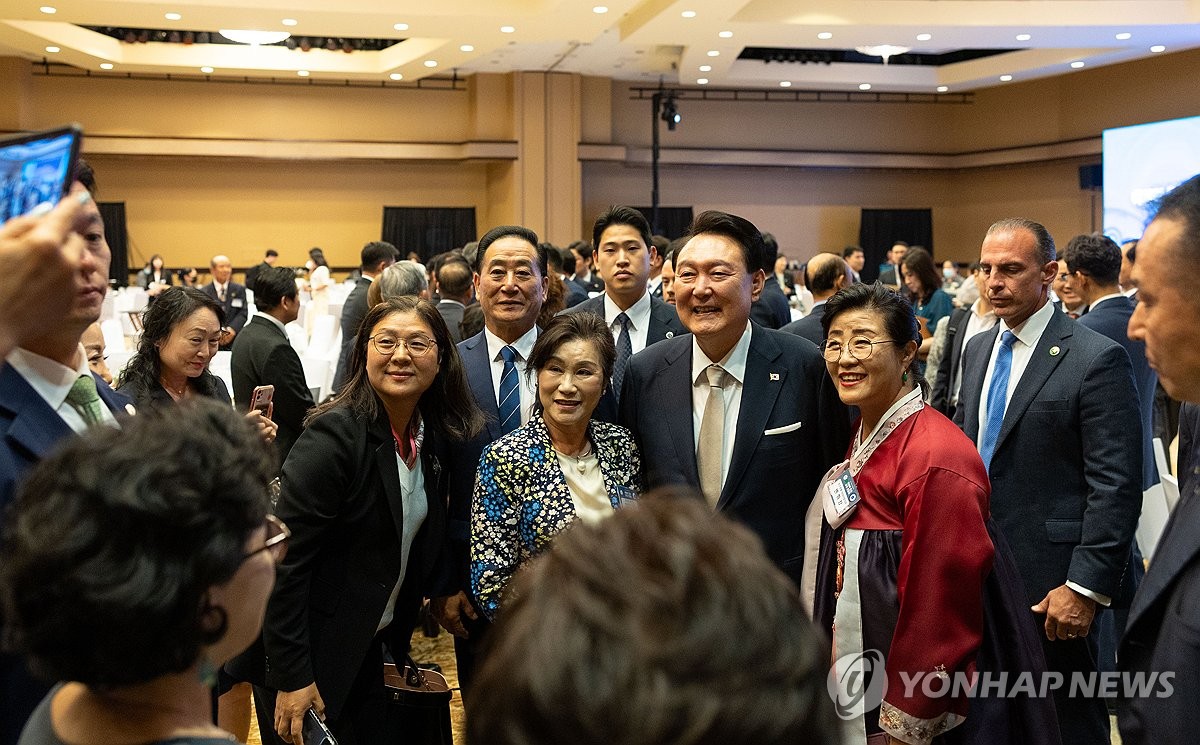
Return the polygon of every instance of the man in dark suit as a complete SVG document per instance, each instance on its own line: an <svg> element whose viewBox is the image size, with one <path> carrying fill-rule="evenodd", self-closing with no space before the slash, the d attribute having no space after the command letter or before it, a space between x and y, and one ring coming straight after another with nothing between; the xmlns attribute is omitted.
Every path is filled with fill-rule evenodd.
<svg viewBox="0 0 1200 745"><path fill-rule="evenodd" d="M564 308L571 308L587 300L588 296L587 290L573 278L576 262L573 253L568 249L551 249L551 245L546 243L549 271L558 273L563 285L564 297Z"/></svg>
<svg viewBox="0 0 1200 745"><path fill-rule="evenodd" d="M930 406L952 419L959 400L962 375L962 355L968 341L976 335L992 328L998 321L985 290L985 278L976 261L971 267L971 280L976 288L978 297L969 308L954 308L948 320L942 355L932 383Z"/></svg>
<svg viewBox="0 0 1200 745"><path fill-rule="evenodd" d="M760 268L764 271L767 279L759 296L753 303L751 309L751 320L761 326L772 329L779 329L791 322L791 313L787 296L775 275L775 265L779 257L777 241L770 233L763 234L764 241L763 264Z"/></svg>
<svg viewBox="0 0 1200 745"><path fill-rule="evenodd" d="M806 285L813 294L814 303L809 314L798 320L787 324L780 330L798 335L811 341L819 347L824 343L824 331L821 323L826 301L843 287L853 283L852 271L846 261L834 254L820 253L810 259L806 266Z"/></svg>
<svg viewBox="0 0 1200 745"><path fill-rule="evenodd" d="M371 283L377 279L380 273L399 259L399 252L391 243L376 241L365 245L360 253L360 266L361 274L344 302L341 318L341 347L333 384L333 393L337 392L345 382L346 368L350 350L355 341L359 325L368 310L367 294Z"/></svg>
<svg viewBox="0 0 1200 745"><path fill-rule="evenodd" d="M444 262L437 272L437 282L442 296L436 307L448 326L452 340L457 344L463 340L460 327L465 307L473 301L474 293L472 278L472 268L465 260L454 258Z"/></svg>
<svg viewBox="0 0 1200 745"><path fill-rule="evenodd" d="M605 291L604 282L595 270L594 263L594 246L585 241L577 241L569 247L576 261L576 266L573 280L585 289L589 295L593 293L599 293Z"/></svg>
<svg viewBox="0 0 1200 745"><path fill-rule="evenodd" d="M909 247L908 243L904 241L895 241L887 256L889 261L880 269L879 282L899 290L901 283L901 273L899 267Z"/></svg>
<svg viewBox="0 0 1200 745"><path fill-rule="evenodd" d="M865 265L865 254L862 248L858 246L847 246L843 249L842 258L847 262L852 274L852 283L858 283L862 282L861 273Z"/></svg>
<svg viewBox="0 0 1200 745"><path fill-rule="evenodd" d="M487 418L485 430L469 442L452 447L451 457L454 467L449 469L449 500L443 568L431 605L435 618L454 635L459 678L464 694L469 692L478 653L489 625L468 595L470 548L470 510L476 470L483 448L528 421L537 393L525 375L526 365L538 334L536 322L547 293L547 255L533 231L519 226L500 226L489 231L479 241L474 274L475 293L484 314L484 330L457 345L473 396Z"/></svg>
<svg viewBox="0 0 1200 745"><path fill-rule="evenodd" d="M657 252L651 240L649 223L641 212L630 207L614 206L598 217L593 225L593 240L596 247L595 260L605 286L604 293L568 309L564 313L589 312L601 317L613 332L617 353L611 386L606 389L593 415L597 419L609 422L616 421L618 394L630 357L657 342L687 333L674 308L649 294L647 284L651 259Z"/></svg>
<svg viewBox="0 0 1200 745"><path fill-rule="evenodd" d="M830 465L842 459L849 441L848 422L816 346L799 337L749 323L751 302L767 279L761 268L762 236L746 219L714 211L699 214L689 231L689 239L676 256L676 300L682 323L692 333L663 341L634 356L623 384L619 422L631 430L642 454L645 485L649 489L671 484L685 484L700 490L714 509L740 520L758 534L772 560L799 585L804 551L804 518L819 481Z"/></svg>
<svg viewBox="0 0 1200 745"><path fill-rule="evenodd" d="M664 301L664 294L662 273L665 258L670 249L670 240L660 235L651 235L651 242L656 252L651 258L648 285L648 290L651 296Z"/></svg>
<svg viewBox="0 0 1200 745"><path fill-rule="evenodd" d="M1147 572L1130 608L1125 635L1119 648L1118 665L1122 672L1144 674L1172 672L1173 695L1136 697L1127 700L1118 718L1122 740L1126 745L1178 745L1195 742L1200 726L1200 709L1196 705L1194 692L1200 689L1200 650L1197 623L1200 613L1200 480L1181 473L1182 496L1158 543ZM1200 305L1193 279L1200 267L1200 177L1193 177L1161 198L1156 215L1137 244L1137 258L1132 275L1140 297L1128 328L1130 339L1145 343L1146 354L1165 389L1174 399L1200 403Z"/></svg>
<svg viewBox="0 0 1200 745"><path fill-rule="evenodd" d="M225 351L231 349L234 338L242 329L248 318L248 308L245 286L232 281L232 266L228 256L216 255L210 262L211 283L199 288L223 306L225 318L225 326L221 329L220 350Z"/></svg>
<svg viewBox="0 0 1200 745"><path fill-rule="evenodd" d="M246 288L252 292L257 293L256 282L259 275L263 270L274 267L278 259L278 252L273 249L267 249L264 258L262 262L247 269L244 276L244 284Z"/></svg>
<svg viewBox="0 0 1200 745"><path fill-rule="evenodd" d="M113 391L101 378L90 371L80 340L87 328L99 319L108 283L111 253L105 237L102 217L94 201L88 199L76 215L73 230L82 240L82 252L72 278L75 291L62 319L44 332L25 339L4 358L0 373L0 520L28 471L65 439L95 424L117 425L117 414L124 414L131 403L127 397ZM20 658L0 651L0 745L15 745L27 719L50 688L31 675ZM81 161L74 178L91 192L96 185L91 168Z"/></svg>
<svg viewBox="0 0 1200 745"><path fill-rule="evenodd" d="M1131 561L1131 547L1141 505L1141 424L1128 356L1118 344L1064 316L1047 301L1057 267L1053 240L1042 225L1026 219L1007 219L990 226L979 256L988 296L1001 323L967 342L962 387L955 421L977 445L992 482L991 513L1013 550L1031 608L1030 619L1044 635L1043 650L1049 670L1065 676L1096 673L1097 643L1088 636L1097 607L1122 603ZM1108 712L1102 699L1069 695L1069 685L1054 691L1062 743L1098 745L1109 743Z"/></svg>
<svg viewBox="0 0 1200 745"><path fill-rule="evenodd" d="M300 303L293 272L286 268L269 267L259 273L255 304L259 313L252 318L235 340L232 351L231 370L235 406L243 410L249 409L254 388L263 385L274 385L271 419L278 425L275 445L281 466L303 428L304 417L315 404L306 380L303 366L288 337L285 326L299 316Z"/></svg>

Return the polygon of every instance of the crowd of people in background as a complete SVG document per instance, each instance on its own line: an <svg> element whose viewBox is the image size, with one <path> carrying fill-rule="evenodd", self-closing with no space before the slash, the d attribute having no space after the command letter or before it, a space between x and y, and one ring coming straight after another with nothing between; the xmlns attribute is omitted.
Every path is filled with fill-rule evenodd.
<svg viewBox="0 0 1200 745"><path fill-rule="evenodd" d="M315 398L287 329L328 315L334 278L321 248L310 249L302 278L271 250L237 282L228 256L213 256L207 285L153 256L137 277L148 298L135 354L120 370L108 371L98 326L111 260L86 163L72 191L50 214L16 218L0 228L0 615L0 744L211 743L246 737L251 694L263 743L300 744L307 716L322 718L342 745L407 741L381 669L405 656L422 606L453 636L471 743L1109 743L1111 703L1126 744L1191 742L1198 722L1192 700L1200 688L1196 422L1200 393L1200 305L1187 280L1200 264L1200 175L1164 195L1142 239L1122 247L1100 234L1073 236L1062 251L1044 226L1026 218L997 219L967 269L898 239L876 273L856 245L793 263L772 236L737 214L703 211L676 241L654 235L641 211L614 205L595 218L591 239L556 248L525 226L496 226L472 243L425 259L379 240L365 244L343 305L332 395ZM1181 400L1180 498L1147 568L1135 537L1144 496L1161 481L1151 438L1162 429L1159 398ZM1173 675L1173 694L1080 695L1067 684L1016 697L910 684L1002 674L1060 680L1109 672ZM209 368L220 350L230 351L232 390ZM848 705L838 688L847 682L869 697Z"/></svg>

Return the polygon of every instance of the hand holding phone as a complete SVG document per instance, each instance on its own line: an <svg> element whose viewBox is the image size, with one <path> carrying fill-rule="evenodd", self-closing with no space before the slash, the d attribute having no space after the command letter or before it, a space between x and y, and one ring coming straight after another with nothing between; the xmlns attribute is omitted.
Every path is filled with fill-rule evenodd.
<svg viewBox="0 0 1200 745"><path fill-rule="evenodd" d="M337 745L336 740L327 726L311 706L305 713L304 720L304 725L302 733L303 745Z"/></svg>
<svg viewBox="0 0 1200 745"><path fill-rule="evenodd" d="M271 419L273 411L273 399L274 385L262 385L254 388L252 394L249 411L260 411L266 419Z"/></svg>
<svg viewBox="0 0 1200 745"><path fill-rule="evenodd" d="M52 130L0 139L0 223L25 214L46 214L69 192L82 136L80 129L76 124Z"/></svg>

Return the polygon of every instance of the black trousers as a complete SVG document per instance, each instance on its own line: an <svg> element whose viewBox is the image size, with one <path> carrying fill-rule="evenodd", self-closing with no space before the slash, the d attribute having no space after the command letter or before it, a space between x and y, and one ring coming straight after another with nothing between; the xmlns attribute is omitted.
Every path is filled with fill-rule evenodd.
<svg viewBox="0 0 1200 745"><path fill-rule="evenodd" d="M1107 745L1111 742L1109 717L1105 698L1070 695L1070 684L1072 673L1095 675L1098 668L1099 649L1098 641L1094 633L1082 638L1050 641L1045 638L1042 616L1036 616L1048 670L1062 673L1065 679L1063 686L1054 691L1061 741L1065 745Z"/></svg>

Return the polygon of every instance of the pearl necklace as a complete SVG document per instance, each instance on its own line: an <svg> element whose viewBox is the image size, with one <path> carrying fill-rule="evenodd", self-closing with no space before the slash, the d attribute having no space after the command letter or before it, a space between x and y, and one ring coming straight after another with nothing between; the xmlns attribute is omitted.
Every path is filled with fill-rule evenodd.
<svg viewBox="0 0 1200 745"><path fill-rule="evenodd" d="M571 455L555 449L558 454L572 463L581 475L585 474L591 463L592 450L589 442L585 450L575 455Z"/></svg>

